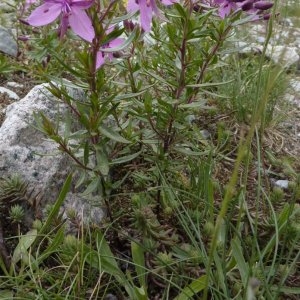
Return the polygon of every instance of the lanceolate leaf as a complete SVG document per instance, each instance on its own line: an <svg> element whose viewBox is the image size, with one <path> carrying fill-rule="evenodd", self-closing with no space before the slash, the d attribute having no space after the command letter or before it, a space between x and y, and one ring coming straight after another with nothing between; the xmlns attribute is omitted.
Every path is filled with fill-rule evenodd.
<svg viewBox="0 0 300 300"><path fill-rule="evenodd" d="M101 125L99 129L102 134L107 137L111 139L112 140L122 143L131 143L131 142L120 135L115 131L108 127L104 125Z"/></svg>
<svg viewBox="0 0 300 300"><path fill-rule="evenodd" d="M23 257L28 257L29 253L28 252L29 247L32 245L35 240L37 236L37 231L36 229L32 229L20 238L19 242L13 254L12 261L13 264L15 264L19 262Z"/></svg>
<svg viewBox="0 0 300 300"><path fill-rule="evenodd" d="M113 160L112 163L113 164L119 164L124 163L130 161L134 159L140 155L141 151L138 152L130 155L129 155L121 157L118 158Z"/></svg>

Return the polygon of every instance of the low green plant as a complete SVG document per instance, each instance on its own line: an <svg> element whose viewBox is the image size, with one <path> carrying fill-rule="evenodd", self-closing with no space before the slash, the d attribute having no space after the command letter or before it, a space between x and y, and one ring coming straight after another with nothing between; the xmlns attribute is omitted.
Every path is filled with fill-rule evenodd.
<svg viewBox="0 0 300 300"><path fill-rule="evenodd" d="M58 115L55 121L42 114L36 116L34 126L55 142L60 150L69 156L74 162L75 189L106 208L107 216L100 224L77 223L77 235L71 235L59 211L71 185L71 174L67 179L59 198L49 209L44 219L34 221L30 229L18 238L18 243L12 252L12 262L8 267L1 263L0 289L6 297L28 299L105 299L112 296L121 299L255 299L279 299L288 295L299 295L299 291L292 281L300 276L297 269L299 258L299 208L296 203L299 195L299 172L287 162L279 161L271 149L264 153L264 135L273 124L277 99L284 89L284 71L265 61L264 54L272 32L274 12L268 24L268 35L261 57L240 58L238 54L222 55L228 50L226 41L234 28L251 18L237 11L220 20L214 9L188 1L175 4L164 11L167 22L152 20L152 31L146 35L147 28L143 20L140 28L131 22L132 13L124 14L124 6L116 1L96 1L97 4L84 11L90 19L94 34L92 41L69 19L71 27L85 42L70 35L61 41L56 39L51 26L35 32L32 52L49 82L49 91L70 109L67 116ZM287 190L272 187L267 175L267 163L278 178L283 171L292 182ZM83 99L73 99L68 92L68 88L81 88L84 93ZM71 222L77 219L76 211L66 213ZM123 39L122 43L113 48L111 42ZM99 56L108 59L99 66ZM66 49L73 49L80 45L70 54ZM59 76L54 76L57 67Z"/></svg>

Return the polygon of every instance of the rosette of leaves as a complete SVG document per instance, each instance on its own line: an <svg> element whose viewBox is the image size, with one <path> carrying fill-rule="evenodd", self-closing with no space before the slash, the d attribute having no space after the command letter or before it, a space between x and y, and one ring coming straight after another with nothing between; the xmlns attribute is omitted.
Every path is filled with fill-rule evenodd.
<svg viewBox="0 0 300 300"><path fill-rule="evenodd" d="M16 212L16 207L18 207L18 210L24 210L24 221L27 223L33 221L33 210L30 208L34 208L36 209L40 200L40 194L35 192L33 188L30 188L28 183L20 178L21 177L17 175L13 175L6 178L0 178L0 214L5 217L9 215L12 220L10 212ZM32 224L25 224L29 226ZM21 221L19 217L19 222Z"/></svg>

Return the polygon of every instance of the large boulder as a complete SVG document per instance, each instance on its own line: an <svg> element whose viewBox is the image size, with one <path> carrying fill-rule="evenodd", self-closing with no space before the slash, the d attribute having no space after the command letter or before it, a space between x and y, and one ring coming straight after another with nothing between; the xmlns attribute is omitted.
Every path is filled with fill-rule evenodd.
<svg viewBox="0 0 300 300"><path fill-rule="evenodd" d="M34 184L35 188L42 191L51 200L57 196L57 188L61 186L69 169L68 164L68 160L63 154L58 153L57 146L54 142L47 140L43 134L33 127L34 119L34 113L42 112L54 120L59 105L62 114L67 109L56 100L46 88L46 84L35 86L26 97L19 101L15 102L7 107L5 120L0 128L0 176L5 177L16 173L29 182Z"/></svg>
<svg viewBox="0 0 300 300"><path fill-rule="evenodd" d="M5 178L17 173L22 178L27 181L37 194L38 191L42 200L41 206L41 210L44 210L46 204L53 203L56 199L68 173L72 170L72 162L66 155L59 152L57 144L47 138L33 126L34 122L34 114L41 112L53 120L57 119L58 108L61 115L67 114L67 107L50 93L47 89L48 84L43 84L34 87L23 99L8 106L6 110L6 117L0 129L0 177ZM83 221L99 222L103 215L103 213L100 207L94 208L78 194L74 194L70 193L65 202L65 210L74 209L80 214ZM82 99L83 95L83 91L76 89L68 88L69 95L75 99ZM62 124L60 130L64 129Z"/></svg>

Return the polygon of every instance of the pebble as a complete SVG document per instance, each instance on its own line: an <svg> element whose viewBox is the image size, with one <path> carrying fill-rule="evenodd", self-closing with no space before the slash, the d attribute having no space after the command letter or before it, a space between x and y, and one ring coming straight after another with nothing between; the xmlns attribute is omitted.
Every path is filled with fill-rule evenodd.
<svg viewBox="0 0 300 300"><path fill-rule="evenodd" d="M291 88L295 91L293 92L300 93L300 80L294 79L293 78L290 82L290 84Z"/></svg>
<svg viewBox="0 0 300 300"><path fill-rule="evenodd" d="M278 180L274 182L275 186L279 187L283 189L287 189L289 184L289 181L287 180Z"/></svg>
<svg viewBox="0 0 300 300"><path fill-rule="evenodd" d="M16 100L20 100L20 97L14 92L9 89L4 87L0 87L0 94L3 93L7 94L10 99L18 101Z"/></svg>
<svg viewBox="0 0 300 300"><path fill-rule="evenodd" d="M25 85L15 82L7 82L6 85L7 87L16 88L23 88L24 86Z"/></svg>
<svg viewBox="0 0 300 300"><path fill-rule="evenodd" d="M211 136L211 134L208 130L204 129L205 130L201 130L200 132L203 138L205 139L209 139Z"/></svg>

